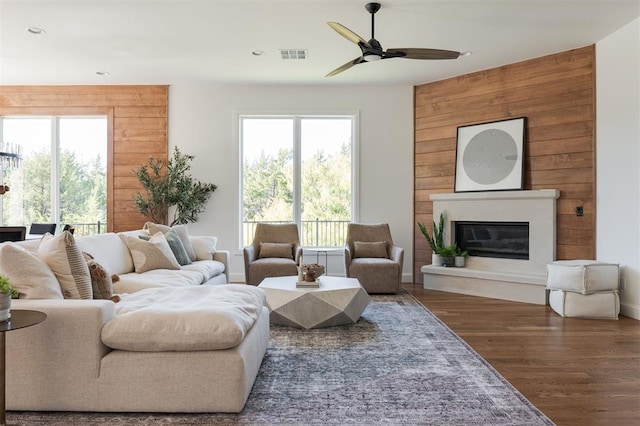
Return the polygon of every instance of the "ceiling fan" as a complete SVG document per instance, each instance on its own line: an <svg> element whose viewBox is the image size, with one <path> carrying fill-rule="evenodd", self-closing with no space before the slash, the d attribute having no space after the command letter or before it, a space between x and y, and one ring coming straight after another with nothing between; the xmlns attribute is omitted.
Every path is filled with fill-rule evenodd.
<svg viewBox="0 0 640 426"><path fill-rule="evenodd" d="M328 73L325 77L333 76L346 70L357 64L391 58L402 58L427 60L446 59L456 59L462 54L456 51L426 48L391 48L383 51L381 44L375 38L374 34L375 22L374 18L376 13L381 7L380 3L366 3L365 8L371 15L371 39L367 41L346 27L336 22L328 22L329 26L348 40L358 45L362 52L361 56L354 59Z"/></svg>

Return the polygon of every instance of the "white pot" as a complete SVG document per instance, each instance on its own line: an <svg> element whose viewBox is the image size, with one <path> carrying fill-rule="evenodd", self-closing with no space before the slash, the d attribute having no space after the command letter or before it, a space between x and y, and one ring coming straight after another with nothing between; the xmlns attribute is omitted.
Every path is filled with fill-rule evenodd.
<svg viewBox="0 0 640 426"><path fill-rule="evenodd" d="M0 292L0 322L8 320L10 318L11 296L9 293L6 293Z"/></svg>
<svg viewBox="0 0 640 426"><path fill-rule="evenodd" d="M465 257L463 256L456 256L455 259L455 266L458 267L464 267L465 265Z"/></svg>
<svg viewBox="0 0 640 426"><path fill-rule="evenodd" d="M440 255L435 253L432 253L432 265L435 266L442 266L442 260Z"/></svg>

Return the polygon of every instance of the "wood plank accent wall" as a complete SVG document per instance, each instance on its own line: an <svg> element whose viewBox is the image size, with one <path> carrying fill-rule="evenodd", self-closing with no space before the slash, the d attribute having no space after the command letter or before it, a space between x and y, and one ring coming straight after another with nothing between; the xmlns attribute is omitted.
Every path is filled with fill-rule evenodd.
<svg viewBox="0 0 640 426"><path fill-rule="evenodd" d="M527 116L527 127L525 145L525 189L557 189L561 192L557 204L557 259L594 259L595 253L595 45L577 49L414 87L415 122L414 151L414 282L422 282L421 266L431 263L431 251L417 226L417 222L425 223L430 231L433 218L430 194L454 192L456 135L458 126ZM576 217L576 206L584 206L584 216Z"/></svg>
<svg viewBox="0 0 640 426"><path fill-rule="evenodd" d="M150 156L166 161L168 156L167 116L168 104L168 86L108 86L0 86L0 115L106 115L108 120L107 199L107 231L117 232L140 228L147 219L136 211L132 198L141 188L133 170L147 162Z"/></svg>

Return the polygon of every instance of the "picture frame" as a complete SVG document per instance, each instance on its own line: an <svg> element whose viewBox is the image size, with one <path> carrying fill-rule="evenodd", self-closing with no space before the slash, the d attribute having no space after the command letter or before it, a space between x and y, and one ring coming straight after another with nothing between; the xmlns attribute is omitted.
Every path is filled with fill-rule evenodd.
<svg viewBox="0 0 640 426"><path fill-rule="evenodd" d="M459 126L457 130L456 147L456 162L454 184L454 192L502 191L507 190L524 190L524 169L526 117L514 118L470 125Z"/></svg>

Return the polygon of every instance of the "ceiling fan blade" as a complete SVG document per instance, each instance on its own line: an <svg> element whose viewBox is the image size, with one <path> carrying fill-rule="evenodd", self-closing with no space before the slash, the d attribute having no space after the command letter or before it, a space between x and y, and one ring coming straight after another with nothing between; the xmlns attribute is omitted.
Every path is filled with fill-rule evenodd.
<svg viewBox="0 0 640 426"><path fill-rule="evenodd" d="M460 52L448 50L421 48L396 48L392 49L388 49L385 53L385 58L390 57L402 57L412 59L434 60L445 59L455 59L460 56Z"/></svg>
<svg viewBox="0 0 640 426"><path fill-rule="evenodd" d="M326 77L330 77L340 73L352 67L353 66L363 62L363 61L362 57L358 57L348 62L332 71L326 75L324 76Z"/></svg>
<svg viewBox="0 0 640 426"><path fill-rule="evenodd" d="M368 48L371 48L370 44L360 36L343 25L336 22L328 22L327 24L338 33L344 37L348 40L356 44L362 45Z"/></svg>

